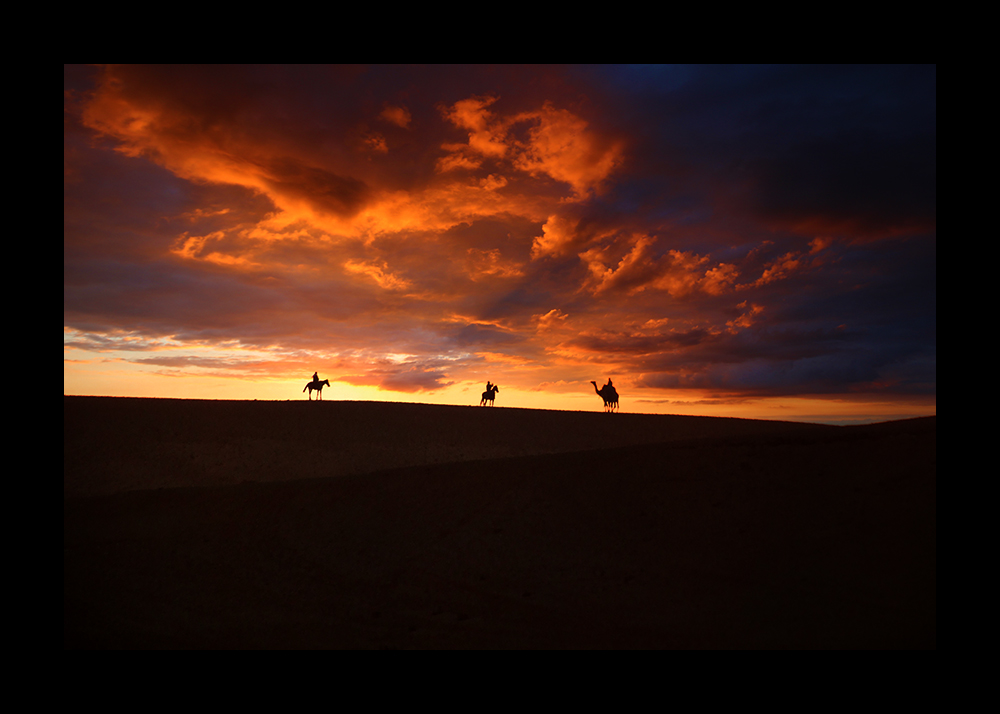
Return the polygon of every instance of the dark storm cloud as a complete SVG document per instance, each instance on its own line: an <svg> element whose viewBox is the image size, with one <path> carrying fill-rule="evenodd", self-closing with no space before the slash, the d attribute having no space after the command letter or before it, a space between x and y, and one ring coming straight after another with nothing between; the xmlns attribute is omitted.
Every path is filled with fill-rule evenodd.
<svg viewBox="0 0 1000 714"><path fill-rule="evenodd" d="M936 193L936 68L932 66L784 66L740 67L715 66L656 69L627 67L600 70L622 105L622 120L633 137L632 170L618 192L652 215L700 221L725 210L746 212L787 226L809 220L818 227L879 233L897 227L933 229Z"/></svg>
<svg viewBox="0 0 1000 714"><path fill-rule="evenodd" d="M715 338L707 331L700 328L676 333L660 333L649 335L641 335L617 334L608 332L586 335L567 341L569 345L590 352L644 356L671 353L682 348L690 348Z"/></svg>

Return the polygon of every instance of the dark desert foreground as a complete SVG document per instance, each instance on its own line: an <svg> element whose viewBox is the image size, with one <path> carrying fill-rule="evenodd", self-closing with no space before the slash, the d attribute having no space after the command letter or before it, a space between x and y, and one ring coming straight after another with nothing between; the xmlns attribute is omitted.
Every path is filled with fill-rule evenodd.
<svg viewBox="0 0 1000 714"><path fill-rule="evenodd" d="M260 402L64 397L64 647L71 648L934 648L936 644L936 418L844 427L733 419L601 413L598 399L593 413L368 402Z"/></svg>

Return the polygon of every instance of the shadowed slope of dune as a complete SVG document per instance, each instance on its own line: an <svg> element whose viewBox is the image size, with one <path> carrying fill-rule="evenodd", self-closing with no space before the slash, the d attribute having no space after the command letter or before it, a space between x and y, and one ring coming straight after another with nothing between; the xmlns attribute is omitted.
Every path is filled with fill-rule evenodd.
<svg viewBox="0 0 1000 714"><path fill-rule="evenodd" d="M595 449L693 438L773 433L792 429L807 432L836 429L830 426L756 420L699 417L601 413L599 401L594 412L579 412L375 402L265 402L86 397L64 397L65 496L108 494L133 489L234 484L246 481L266 482L368 473L398 467Z"/></svg>
<svg viewBox="0 0 1000 714"><path fill-rule="evenodd" d="M590 648L839 647L928 648L936 644L936 419L931 418L860 427L807 428L775 424L755 434L730 430L740 420L708 420L679 438L592 450L534 454L305 479L257 479L231 485L134 490L64 500L64 631L66 647ZM425 405L395 405L365 421L362 403L357 408L353 434L386 433L394 412L397 430L434 431L424 419L414 424L394 408L426 417ZM214 413L203 425L177 427L173 438L240 430ZM558 430L565 413L501 410L537 421L532 429ZM271 428L299 435L306 427L286 423ZM518 429L495 409L496 428ZM75 418L67 417L66 442L74 440ZM679 432L685 418L661 417ZM532 449L552 445L539 436ZM66 483L75 478L67 458Z"/></svg>

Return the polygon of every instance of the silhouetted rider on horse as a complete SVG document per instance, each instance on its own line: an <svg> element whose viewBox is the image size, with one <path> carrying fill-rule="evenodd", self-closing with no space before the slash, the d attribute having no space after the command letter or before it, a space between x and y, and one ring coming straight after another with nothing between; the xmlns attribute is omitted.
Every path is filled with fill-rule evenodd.
<svg viewBox="0 0 1000 714"><path fill-rule="evenodd" d="M487 381L486 390L483 394L481 399L480 406L487 404L493 405L495 397L495 395L499 390L497 386L493 385L491 381Z"/></svg>
<svg viewBox="0 0 1000 714"><path fill-rule="evenodd" d="M318 398L322 400L322 390L324 386L329 386L329 380L319 381L318 372L313 375L312 381L308 383L303 390L304 393L308 388L309 392L309 397L311 400L311 395L314 390L318 391Z"/></svg>

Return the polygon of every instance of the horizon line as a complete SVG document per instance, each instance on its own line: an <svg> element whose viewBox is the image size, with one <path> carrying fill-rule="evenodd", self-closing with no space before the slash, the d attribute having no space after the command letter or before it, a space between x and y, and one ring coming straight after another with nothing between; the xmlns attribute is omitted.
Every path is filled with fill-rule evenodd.
<svg viewBox="0 0 1000 714"><path fill-rule="evenodd" d="M657 417L679 417L684 418L753 421L762 421L780 423L813 424L823 426L862 426L931 418L936 418L936 413L879 420L845 419L826 421L814 421L727 416L671 414L636 412L617 412L626 416ZM312 400L313 402L350 403L392 404L435 407L447 407L485 409L500 409L530 411L546 411L564 413L603 414L603 412L587 410L574 410L533 407L509 406L504 405L487 407L468 404L444 404L424 402L377 400L328 399L330 400ZM83 398L190 401L261 402L280 403L307 402L311 400L291 399L242 399L232 398L131 396L87 394L64 394L64 398L78 397Z"/></svg>

